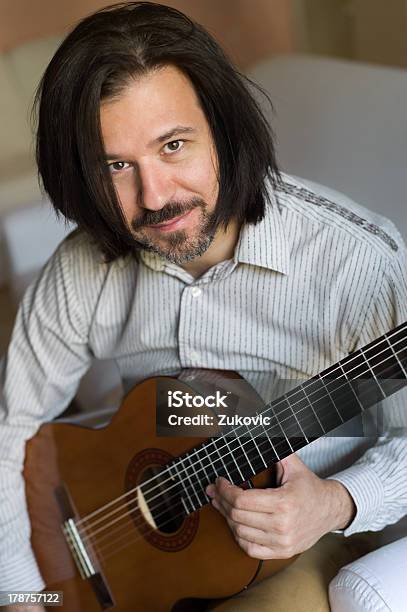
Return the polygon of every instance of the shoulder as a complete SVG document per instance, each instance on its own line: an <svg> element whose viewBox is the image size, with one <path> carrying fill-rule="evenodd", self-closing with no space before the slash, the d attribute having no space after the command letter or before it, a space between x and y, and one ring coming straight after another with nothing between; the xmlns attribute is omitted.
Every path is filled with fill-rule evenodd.
<svg viewBox="0 0 407 612"><path fill-rule="evenodd" d="M304 227L317 226L319 231L328 233L331 240L344 241L365 247L366 251L385 260L397 259L405 249L403 241L400 234L392 222L385 217L369 210L338 191L316 183L290 175L282 174L282 180L275 193L278 202L282 208L296 215Z"/></svg>
<svg viewBox="0 0 407 612"><path fill-rule="evenodd" d="M76 267L84 266L95 271L99 271L105 269L106 265L102 254L95 244L82 232L76 229L72 232L62 241L57 250L55 256L59 258L62 264L67 265L73 265Z"/></svg>
<svg viewBox="0 0 407 612"><path fill-rule="evenodd" d="M331 296L336 306L340 332L339 346L346 347L348 352L360 342L361 329L366 328L366 343L404 320L406 316L407 292L407 260L405 244L399 232L390 220L365 208L337 191L310 181L283 174L283 180L276 190L275 195L288 229L287 235L291 245L291 251L299 254L300 279L307 265L312 272L320 295Z"/></svg>

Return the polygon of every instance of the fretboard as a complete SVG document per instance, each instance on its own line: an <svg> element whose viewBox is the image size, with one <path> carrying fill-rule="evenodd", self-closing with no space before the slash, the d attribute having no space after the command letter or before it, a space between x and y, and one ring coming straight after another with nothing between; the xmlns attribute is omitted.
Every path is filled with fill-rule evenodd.
<svg viewBox="0 0 407 612"><path fill-rule="evenodd" d="M169 466L170 473L182 486L185 512L190 513L209 502L204 488L218 476L223 476L235 484L239 485L296 451L339 427L372 406L403 388L407 383L407 322L356 351L267 405L258 414L258 421L250 426L244 425L229 429L222 436L211 438L185 455L177 458Z"/></svg>

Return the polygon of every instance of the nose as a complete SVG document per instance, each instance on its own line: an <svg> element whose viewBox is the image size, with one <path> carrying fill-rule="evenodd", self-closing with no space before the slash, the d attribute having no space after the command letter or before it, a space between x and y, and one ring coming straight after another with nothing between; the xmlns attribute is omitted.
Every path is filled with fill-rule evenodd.
<svg viewBox="0 0 407 612"><path fill-rule="evenodd" d="M164 207L174 196L175 188L172 182L168 169L159 164L152 162L139 165L139 202L141 207L149 210L156 211Z"/></svg>

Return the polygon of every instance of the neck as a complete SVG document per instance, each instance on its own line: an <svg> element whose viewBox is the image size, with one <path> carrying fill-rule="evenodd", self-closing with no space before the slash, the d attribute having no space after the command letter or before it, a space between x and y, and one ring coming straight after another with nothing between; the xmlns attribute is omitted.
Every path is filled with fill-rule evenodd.
<svg viewBox="0 0 407 612"><path fill-rule="evenodd" d="M233 257L235 247L238 240L240 228L236 220L231 220L226 229L222 228L218 229L210 246L204 254L182 265L183 268L195 278L202 276L208 269L221 262Z"/></svg>

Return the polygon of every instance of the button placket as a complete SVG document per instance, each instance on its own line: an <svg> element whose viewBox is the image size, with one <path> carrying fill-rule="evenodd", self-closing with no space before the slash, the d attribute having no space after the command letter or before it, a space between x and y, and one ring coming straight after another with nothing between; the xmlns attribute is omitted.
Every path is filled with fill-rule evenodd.
<svg viewBox="0 0 407 612"><path fill-rule="evenodd" d="M194 322L199 318L202 307L201 301L196 299L203 295L203 289L195 284L187 287L183 290L180 307L180 313L178 333L179 349L180 360L182 367L187 368L195 367L199 366L200 355L199 348L195 346L195 333L196 331Z"/></svg>
<svg viewBox="0 0 407 612"><path fill-rule="evenodd" d="M202 290L201 288L197 286L193 286L191 289L191 295L194 297L198 297L202 294Z"/></svg>

